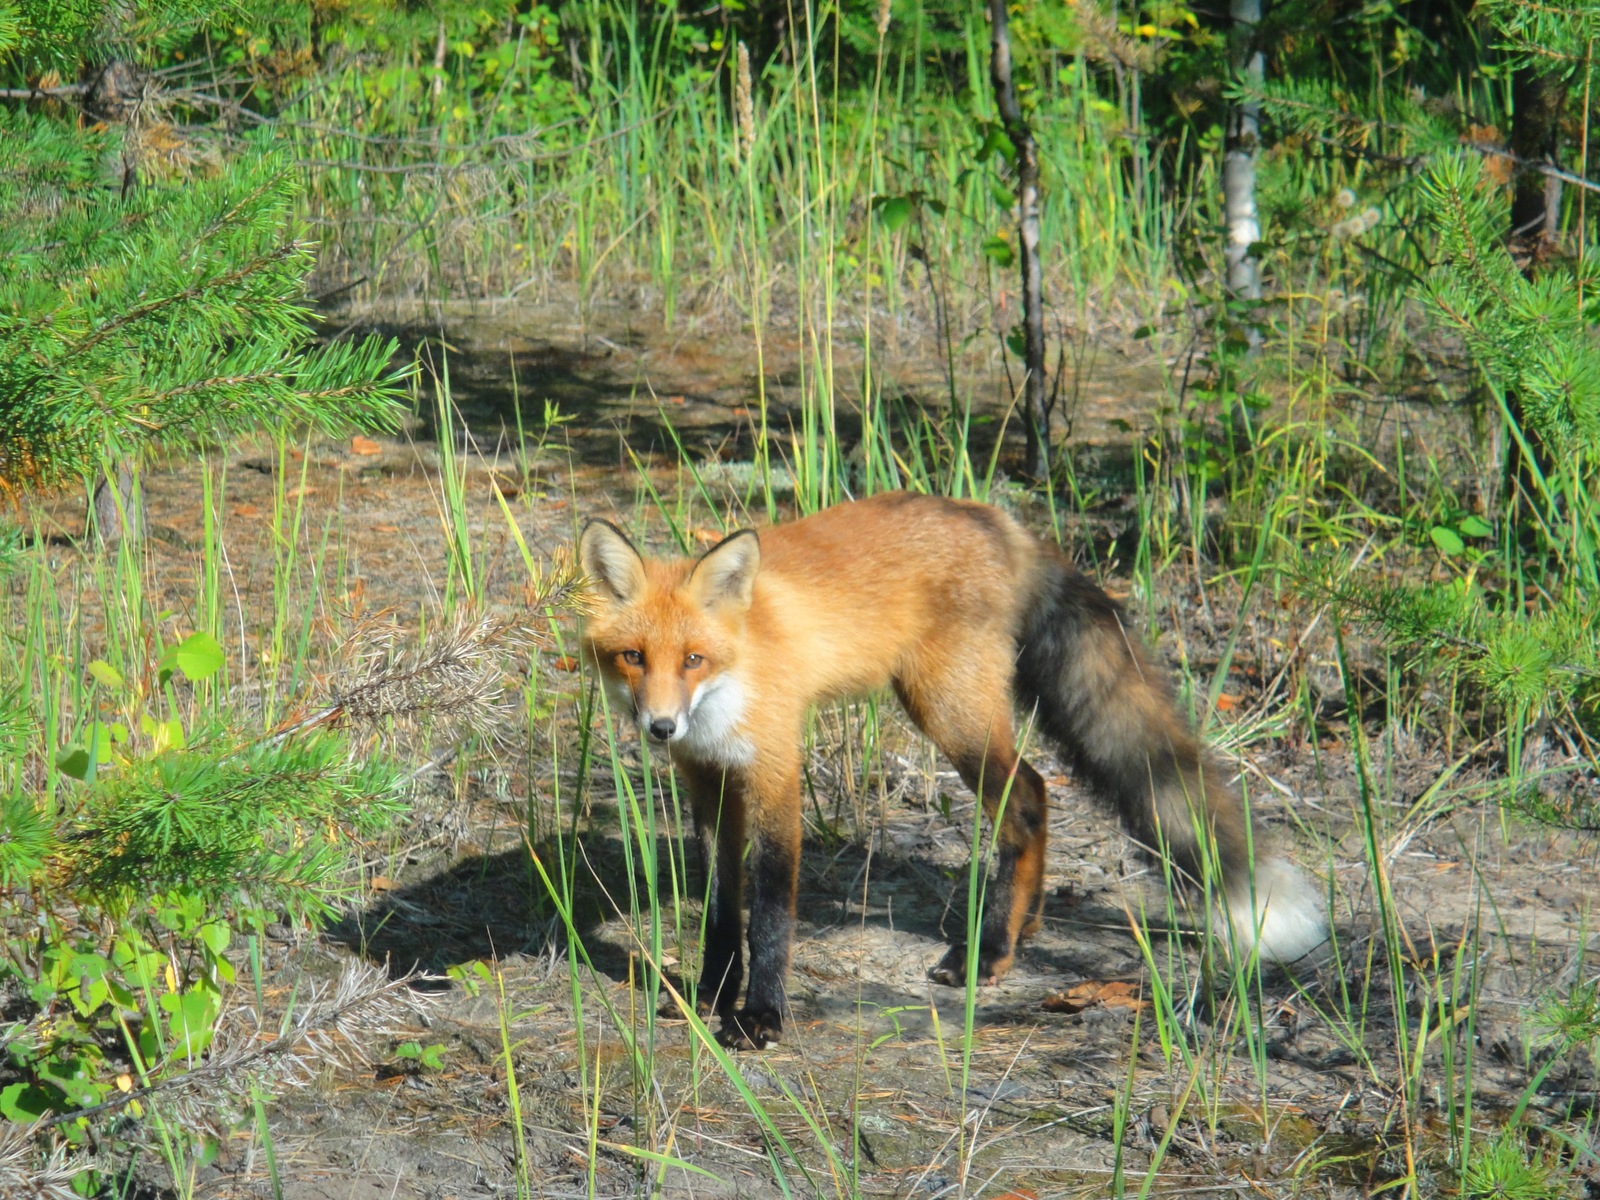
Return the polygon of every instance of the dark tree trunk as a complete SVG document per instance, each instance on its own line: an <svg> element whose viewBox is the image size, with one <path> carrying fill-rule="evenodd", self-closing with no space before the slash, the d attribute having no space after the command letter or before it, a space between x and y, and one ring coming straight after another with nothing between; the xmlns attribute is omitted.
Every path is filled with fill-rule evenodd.
<svg viewBox="0 0 1600 1200"><path fill-rule="evenodd" d="M1538 168L1558 166L1560 121L1567 97L1567 83L1524 67L1514 73L1512 83L1513 110L1509 142L1515 174L1507 245L1530 277L1538 268L1540 262L1554 250L1559 232L1561 181ZM1508 410L1527 447L1527 453L1515 437L1507 437L1503 481L1513 506L1520 507L1525 499L1536 503L1542 491L1537 477L1549 475L1554 460L1539 433L1525 418L1520 397L1514 390L1506 395Z"/></svg>
<svg viewBox="0 0 1600 1200"><path fill-rule="evenodd" d="M1559 231L1560 180L1539 171L1539 167L1557 165L1560 118L1566 102L1566 83L1523 67L1514 73L1512 84L1513 112L1509 148L1514 156L1515 178L1509 235L1514 245L1537 254L1544 244L1554 239Z"/></svg>
<svg viewBox="0 0 1600 1200"><path fill-rule="evenodd" d="M1039 172L1037 148L1030 128L1023 116L1012 79L1006 0L990 0L991 32L991 77L1001 121L1016 153L1016 193L1018 198L1020 258L1023 306L1025 375L1024 386L1024 417L1027 440L1026 469L1037 481L1049 479L1050 427L1050 405L1047 397L1039 240Z"/></svg>
<svg viewBox="0 0 1600 1200"><path fill-rule="evenodd" d="M111 165L119 174L123 195L127 194L138 185L138 130L144 78L135 64L121 57L108 60L89 80L84 104L86 115L98 121L123 127L124 134L119 161Z"/></svg>

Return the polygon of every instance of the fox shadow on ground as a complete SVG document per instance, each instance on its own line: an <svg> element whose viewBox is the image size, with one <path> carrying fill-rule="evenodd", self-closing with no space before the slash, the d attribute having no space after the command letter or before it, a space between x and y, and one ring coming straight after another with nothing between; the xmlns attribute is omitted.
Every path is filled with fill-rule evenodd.
<svg viewBox="0 0 1600 1200"><path fill-rule="evenodd" d="M324 936L398 975L417 970L440 976L453 965L478 959L544 955L565 939L564 907L595 971L615 981L641 977L637 958L630 963L629 888L630 858L641 909L648 893L636 845L628 855L619 832L591 832L568 846L565 865L556 845L536 847L543 876L524 847L466 857L452 866L390 891L329 927ZM829 1012L840 1004L917 1005L928 1001L926 971L966 929L967 870L941 867L922 855L807 834L802 859L791 993L803 1006ZM1136 977L1143 965L1124 910L1113 898L1064 887L1045 897L1043 930L1023 945L1012 978L1054 989L1085 980ZM698 942L705 879L696 853L663 834L655 843L663 921L679 923L690 943Z"/></svg>

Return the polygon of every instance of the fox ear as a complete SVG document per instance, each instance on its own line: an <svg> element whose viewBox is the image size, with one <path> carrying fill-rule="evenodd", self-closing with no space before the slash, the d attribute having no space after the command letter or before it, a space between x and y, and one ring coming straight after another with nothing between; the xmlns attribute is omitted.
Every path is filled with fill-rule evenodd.
<svg viewBox="0 0 1600 1200"><path fill-rule="evenodd" d="M643 594L646 584L644 562L636 548L615 526L601 519L592 519L585 526L579 539L579 560L584 574L592 580L600 599L625 604L635 601Z"/></svg>
<svg viewBox="0 0 1600 1200"><path fill-rule="evenodd" d="M744 530L731 535L709 551L694 567L687 584L692 597L707 608L725 606L741 611L748 608L752 599L754 583L760 564L760 542L754 530Z"/></svg>

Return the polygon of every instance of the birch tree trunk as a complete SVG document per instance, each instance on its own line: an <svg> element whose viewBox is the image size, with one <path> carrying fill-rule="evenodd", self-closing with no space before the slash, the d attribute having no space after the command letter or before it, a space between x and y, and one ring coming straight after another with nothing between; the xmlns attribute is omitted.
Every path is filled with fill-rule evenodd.
<svg viewBox="0 0 1600 1200"><path fill-rule="evenodd" d="M1021 110L1013 83L1006 0L990 0L991 34L991 79L1002 124L1015 150L1024 335L1024 420L1027 439L1026 470L1034 479L1043 481L1049 478L1050 405L1047 399L1041 273L1039 253L1039 169L1036 143Z"/></svg>
<svg viewBox="0 0 1600 1200"><path fill-rule="evenodd" d="M1250 300L1261 299L1261 289L1258 265L1250 253L1250 247L1261 239L1255 193L1255 165L1259 139L1260 105L1253 98L1236 105L1229 114L1225 145L1223 179L1226 231L1227 286L1235 297ZM1231 0L1232 65L1236 75L1253 88L1264 80L1264 55L1253 45L1256 28L1261 18L1261 0Z"/></svg>

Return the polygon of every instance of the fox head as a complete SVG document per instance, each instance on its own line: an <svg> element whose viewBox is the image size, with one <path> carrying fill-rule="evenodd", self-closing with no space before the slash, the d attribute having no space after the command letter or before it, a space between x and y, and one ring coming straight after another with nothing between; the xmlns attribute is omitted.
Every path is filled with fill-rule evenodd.
<svg viewBox="0 0 1600 1200"><path fill-rule="evenodd" d="M743 530L728 537L695 562L648 562L616 527L598 518L586 524L579 541L579 562L591 582L592 610L585 623L584 650L602 674L614 703L629 713L652 743L685 743L718 758L729 758L728 747L737 743L731 732L744 706L743 686L734 671L760 564L760 542L753 530Z"/></svg>

